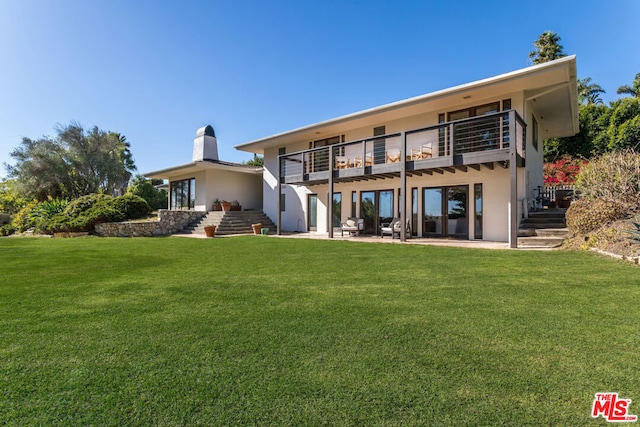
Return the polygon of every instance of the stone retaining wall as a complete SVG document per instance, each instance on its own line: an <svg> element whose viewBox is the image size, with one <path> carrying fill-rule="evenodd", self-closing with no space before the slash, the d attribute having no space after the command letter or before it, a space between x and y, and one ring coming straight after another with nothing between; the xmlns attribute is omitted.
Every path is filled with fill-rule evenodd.
<svg viewBox="0 0 640 427"><path fill-rule="evenodd" d="M95 229L97 234L104 237L147 237L173 234L182 230L187 226L204 216L208 212L202 211L159 210L158 215L158 221L142 222L130 222L104 223L96 225Z"/></svg>

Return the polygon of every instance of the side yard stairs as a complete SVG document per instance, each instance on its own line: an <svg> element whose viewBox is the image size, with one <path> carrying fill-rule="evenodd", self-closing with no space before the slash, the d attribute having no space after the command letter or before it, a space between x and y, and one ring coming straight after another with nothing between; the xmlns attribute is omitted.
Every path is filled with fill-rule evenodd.
<svg viewBox="0 0 640 427"><path fill-rule="evenodd" d="M558 208L533 211L529 213L529 217L521 220L520 226L518 232L518 247L525 248L555 248L560 246L568 234L565 217L566 209L562 209Z"/></svg>
<svg viewBox="0 0 640 427"><path fill-rule="evenodd" d="M216 235L253 234L252 224L261 223L263 227L269 228L270 232L276 232L276 226L268 216L261 211L210 211L199 220L184 229L180 234L205 234L204 227L210 225L216 225Z"/></svg>

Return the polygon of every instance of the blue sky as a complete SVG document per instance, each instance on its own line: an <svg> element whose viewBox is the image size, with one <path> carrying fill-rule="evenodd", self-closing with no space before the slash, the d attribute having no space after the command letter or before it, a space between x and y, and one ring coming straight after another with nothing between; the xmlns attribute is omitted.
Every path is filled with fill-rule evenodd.
<svg viewBox="0 0 640 427"><path fill-rule="evenodd" d="M606 90L605 101L617 100L616 88L631 82L640 69L639 0L591 1L460 1L456 2L348 0L288 1L0 0L0 163L12 161L9 154L24 138L55 134L55 127L73 121L126 135L140 173L189 162L196 129L210 123L216 130L221 160L241 162L253 156L233 149L237 144L375 106L526 67L533 42L545 29L559 33L565 53L577 55L579 78L590 77Z"/></svg>

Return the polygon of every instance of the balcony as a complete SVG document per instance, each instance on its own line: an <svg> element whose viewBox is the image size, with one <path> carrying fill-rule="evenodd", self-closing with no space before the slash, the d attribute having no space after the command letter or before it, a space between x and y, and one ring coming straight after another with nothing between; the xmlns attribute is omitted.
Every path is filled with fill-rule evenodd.
<svg viewBox="0 0 640 427"><path fill-rule="evenodd" d="M513 154L518 166L524 165L526 124L514 109L477 117L443 123L427 127L316 148L279 156L281 183L309 185L327 183L331 177L334 182L338 182L397 177L404 171L407 176L448 172L465 171L469 168L479 170L482 165L492 169L496 163L506 168Z"/></svg>

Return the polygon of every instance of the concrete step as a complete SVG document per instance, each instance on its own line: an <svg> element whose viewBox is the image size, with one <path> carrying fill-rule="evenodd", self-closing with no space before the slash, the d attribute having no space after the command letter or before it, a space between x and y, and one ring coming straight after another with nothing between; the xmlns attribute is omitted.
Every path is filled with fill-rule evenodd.
<svg viewBox="0 0 640 427"><path fill-rule="evenodd" d="M528 222L525 220L523 220L520 225L519 229L549 229L553 228L557 229L562 228L566 228L566 222L556 222L534 223Z"/></svg>
<svg viewBox="0 0 640 427"><path fill-rule="evenodd" d="M532 237L518 237L518 248L556 248L561 246L564 240L564 237L543 237L536 236Z"/></svg>
<svg viewBox="0 0 640 427"><path fill-rule="evenodd" d="M535 217L524 218L521 222L534 223L536 224L541 223L553 223L557 222L560 223L564 223L566 222L564 217L556 217L539 216Z"/></svg>
<svg viewBox="0 0 640 427"><path fill-rule="evenodd" d="M243 234L253 234L252 224L261 223L264 228L269 228L271 233L276 231L276 225L261 211L233 211L229 212L217 211L212 211L200 220L184 230L183 234L204 234L204 227L208 225L216 225L216 234L220 235Z"/></svg>
<svg viewBox="0 0 640 427"><path fill-rule="evenodd" d="M565 238L568 234L568 229L566 228L552 228L548 229L536 229L535 231L537 236L542 237L560 237Z"/></svg>

